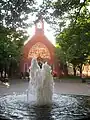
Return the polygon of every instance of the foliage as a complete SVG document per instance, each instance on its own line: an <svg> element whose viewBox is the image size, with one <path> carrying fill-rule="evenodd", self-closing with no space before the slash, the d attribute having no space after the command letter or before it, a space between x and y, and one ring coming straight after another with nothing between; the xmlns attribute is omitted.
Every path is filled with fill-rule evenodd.
<svg viewBox="0 0 90 120"><path fill-rule="evenodd" d="M84 0L81 4L80 1L81 0L61 0L63 1L58 0L54 2L53 5L54 12L53 13L53 17L54 15L57 19L58 17L59 22L58 22L60 27L65 27L67 25L67 21L69 23L73 21L73 22L77 20L77 18L80 14L82 8L86 6L88 6L88 0Z"/></svg>
<svg viewBox="0 0 90 120"><path fill-rule="evenodd" d="M22 31L20 32L19 30L19 32L14 29L4 28L6 27L0 26L0 70L1 72L4 68L5 70L5 67L8 69L12 61L13 62L16 64L18 63L21 56L21 50L23 49L21 49L23 45L25 38L26 40L25 35L24 37Z"/></svg>
<svg viewBox="0 0 90 120"><path fill-rule="evenodd" d="M66 61L73 64L75 66L79 66L86 62L87 58L90 54L90 16L88 13L86 17L85 18L85 14L84 11L81 15L81 16L78 17L76 23L71 23L71 25L67 28L64 29L63 32L60 33L57 37L57 44L58 42L60 46L58 57L59 55L59 59L61 56L61 60L63 55L64 62L65 61ZM62 50L62 54L61 53Z"/></svg>
<svg viewBox="0 0 90 120"><path fill-rule="evenodd" d="M76 21L80 15L83 8L89 6L90 3L89 0L85 0L82 2L79 1L81 0L46 0L44 1L43 1L41 5L40 5L38 10L36 14L38 15L36 16L40 16L42 15L46 22L50 24L53 29L54 27L54 29L56 33L60 32L72 22L76 22Z"/></svg>
<svg viewBox="0 0 90 120"><path fill-rule="evenodd" d="M29 23L25 22L27 20L30 13L32 14L34 14L32 13L36 11L34 4L35 6L35 1L33 0L0 0L0 71L2 72L4 68L5 72L10 70L8 69L11 69L10 72L11 70L12 72L12 68L17 67L18 64L22 53L21 50L22 52L22 48L23 46L24 40L26 40L26 37L22 30L24 30L21 28L26 28Z"/></svg>
<svg viewBox="0 0 90 120"><path fill-rule="evenodd" d="M58 45L57 47L56 45L56 51L55 52L56 56L58 59L58 61L64 63L62 64L66 64L66 55L64 54L66 54L62 49L62 47Z"/></svg>
<svg viewBox="0 0 90 120"><path fill-rule="evenodd" d="M33 12L34 10L35 12L35 7L33 5L35 4L34 0L0 0L0 24L5 25L11 27L17 28L18 27L26 27L25 19L26 21L28 17L28 14Z"/></svg>

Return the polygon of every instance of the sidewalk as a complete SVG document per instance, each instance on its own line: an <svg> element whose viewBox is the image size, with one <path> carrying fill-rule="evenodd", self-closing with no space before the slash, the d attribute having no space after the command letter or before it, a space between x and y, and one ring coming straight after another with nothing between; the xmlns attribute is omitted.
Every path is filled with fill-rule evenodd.
<svg viewBox="0 0 90 120"><path fill-rule="evenodd" d="M62 82L55 82L55 93L64 94L72 94L81 95L85 95L90 96L90 84L77 82L71 82L73 83L68 82L64 82L60 81Z"/></svg>
<svg viewBox="0 0 90 120"><path fill-rule="evenodd" d="M82 95L86 95L90 96L90 84L84 83L80 82L82 81L75 80L77 81L73 80L65 80L59 79L61 80L56 80L55 83L54 89L54 93L65 94L71 94ZM13 92L22 93L22 92L26 92L26 91L28 88L28 83L29 85L28 80L24 80L16 79L17 80L13 80L11 81L10 79L10 86L5 85L1 83L0 84L0 95L9 94L13 94Z"/></svg>

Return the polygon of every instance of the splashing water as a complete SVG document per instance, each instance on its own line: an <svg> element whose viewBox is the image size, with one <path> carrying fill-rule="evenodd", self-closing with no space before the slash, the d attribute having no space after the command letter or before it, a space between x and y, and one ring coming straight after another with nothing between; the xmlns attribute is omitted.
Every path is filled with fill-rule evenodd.
<svg viewBox="0 0 90 120"><path fill-rule="evenodd" d="M36 59L34 57L31 62L30 73L30 78L28 90L27 95L28 103L30 98L31 97L29 97L31 93L33 95L34 99L35 99L37 104L39 105L43 105L50 104L52 103L52 99L54 86L53 78L51 74L51 67L46 63L42 65L42 69L41 70Z"/></svg>

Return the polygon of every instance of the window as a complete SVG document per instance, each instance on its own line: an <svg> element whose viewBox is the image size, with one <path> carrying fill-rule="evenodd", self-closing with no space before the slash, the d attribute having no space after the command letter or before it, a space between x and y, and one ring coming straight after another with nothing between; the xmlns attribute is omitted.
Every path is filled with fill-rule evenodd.
<svg viewBox="0 0 90 120"><path fill-rule="evenodd" d="M40 57L46 59L50 59L51 57L50 58L50 53L47 47L42 43L39 42L34 45L32 47L29 52L28 57L29 58L34 58L32 57L38 58L39 55Z"/></svg>

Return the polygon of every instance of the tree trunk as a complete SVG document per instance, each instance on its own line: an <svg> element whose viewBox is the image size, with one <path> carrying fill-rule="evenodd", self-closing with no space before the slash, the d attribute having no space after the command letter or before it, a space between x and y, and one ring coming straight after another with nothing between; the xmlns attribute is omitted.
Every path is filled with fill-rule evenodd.
<svg viewBox="0 0 90 120"><path fill-rule="evenodd" d="M74 76L76 76L76 66L73 65Z"/></svg>
<svg viewBox="0 0 90 120"><path fill-rule="evenodd" d="M82 65L81 63L80 70L80 78L82 75Z"/></svg>
<svg viewBox="0 0 90 120"><path fill-rule="evenodd" d="M7 65L5 63L5 69L4 67L5 71L5 77L6 79L7 69Z"/></svg>
<svg viewBox="0 0 90 120"><path fill-rule="evenodd" d="M13 76L12 75L12 63L10 63L8 73L9 77Z"/></svg>
<svg viewBox="0 0 90 120"><path fill-rule="evenodd" d="M3 69L0 70L1 74L1 77L2 79Z"/></svg>
<svg viewBox="0 0 90 120"><path fill-rule="evenodd" d="M67 64L65 64L64 67L64 73L67 77L68 73Z"/></svg>
<svg viewBox="0 0 90 120"><path fill-rule="evenodd" d="M3 68L2 64L0 64L0 72L1 76L0 76L2 79Z"/></svg>

